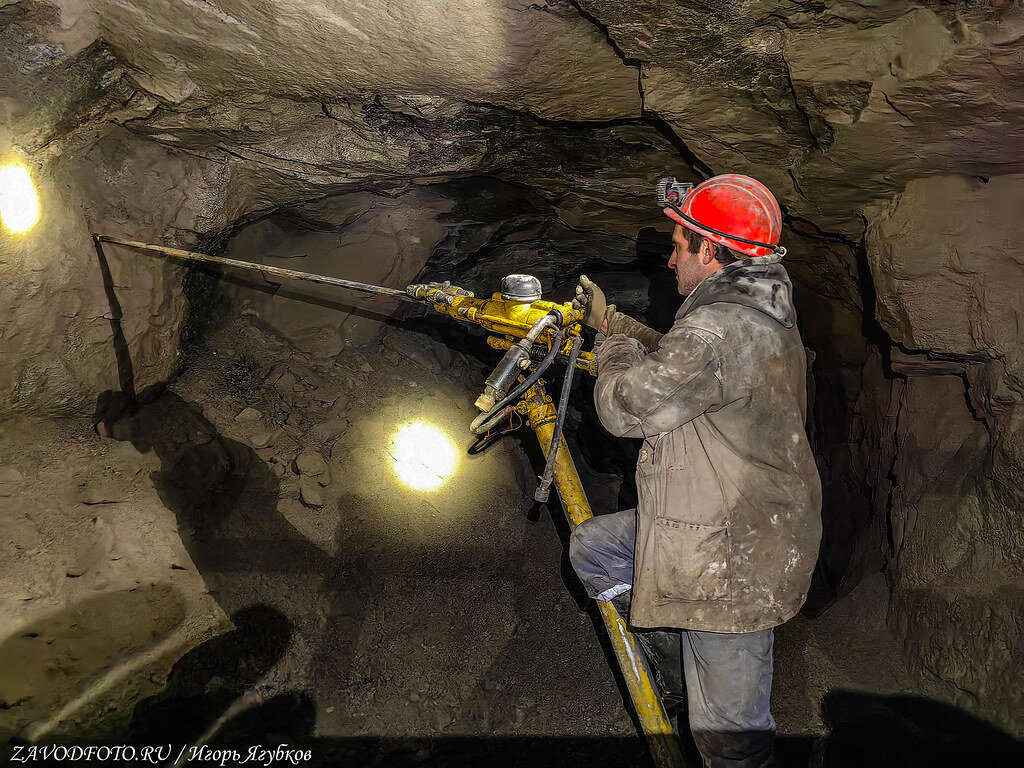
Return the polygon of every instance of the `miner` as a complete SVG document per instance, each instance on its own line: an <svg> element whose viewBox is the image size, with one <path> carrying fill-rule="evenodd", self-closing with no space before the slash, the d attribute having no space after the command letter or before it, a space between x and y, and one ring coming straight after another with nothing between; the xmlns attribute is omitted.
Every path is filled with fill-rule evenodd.
<svg viewBox="0 0 1024 768"><path fill-rule="evenodd" d="M806 409L806 362L792 299L792 284L781 262L781 210L771 191L753 178L729 173L693 186L665 178L658 183L659 202L675 224L668 264L685 299L664 336L617 311L595 284L581 276L577 302L589 306L586 323L600 332L595 402L602 425L616 436L644 439L637 463L638 508L595 517L574 529L569 556L590 597L613 602L628 619L650 660L668 712L685 704L694 741L710 768L758 768L771 764L775 723L769 708L775 628L794 616L806 599L820 540L820 481L804 428Z"/></svg>

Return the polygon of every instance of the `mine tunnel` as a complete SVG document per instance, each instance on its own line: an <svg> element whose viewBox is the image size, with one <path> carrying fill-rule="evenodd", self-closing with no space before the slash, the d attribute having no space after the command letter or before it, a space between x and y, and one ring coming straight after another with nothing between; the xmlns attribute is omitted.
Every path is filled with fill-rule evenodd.
<svg viewBox="0 0 1024 768"><path fill-rule="evenodd" d="M309 0L130 3L109 0L0 1L0 752L12 762L353 766L763 766L839 768L1024 765L1024 344L1021 295L1024 290L1024 12L1018 2L614 2L607 0L351 3ZM616 600L591 598L572 560L574 532L629 508L678 529L678 508L710 514L723 487L688 481L689 453L664 463L689 493L666 493L662 518L651 511L649 452L695 423L712 425L728 405L753 442L731 447L767 478L790 470L751 448L796 455L761 430L794 418L821 501L802 502L781 484L749 480L737 495L781 494L816 527L796 599L756 625L769 635L770 719L758 757L722 756L693 725L694 676L686 669L687 701L670 708L638 606L642 576ZM601 377L714 348L702 377L722 372L726 354L789 383L792 403L752 415L754 395L771 403L775 385L696 407L686 376L665 390L688 416L628 437L608 431ZM749 305L692 302L706 286L768 263L793 297L788 365L745 357L719 343L751 318ZM701 246L680 245L679 232L707 225L689 202L725 178L755 179L778 205L778 223L731 263L701 259L738 232L710 229ZM576 292L584 274L619 312L666 336L651 346L585 325L598 300ZM676 639L747 635L724 624L677 621L662 627ZM710 308L736 320L679 346L677 330ZM541 376L485 430L470 427L534 372ZM704 281L682 284L682 253L713 272ZM674 574L693 570L694 552L667 550ZM728 517L717 530L739 552L740 523ZM768 510L752 501L746 522L767 526ZM741 688L728 664L702 671ZM502 312L508 324L487 327L486 312ZM721 731L735 750L741 724Z"/></svg>

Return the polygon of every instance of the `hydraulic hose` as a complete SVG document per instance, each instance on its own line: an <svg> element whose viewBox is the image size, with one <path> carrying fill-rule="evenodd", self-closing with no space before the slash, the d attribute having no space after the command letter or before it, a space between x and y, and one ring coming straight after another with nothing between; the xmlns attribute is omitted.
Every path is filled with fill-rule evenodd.
<svg viewBox="0 0 1024 768"><path fill-rule="evenodd" d="M535 495L535 500L542 503L547 501L549 497L549 489L553 479L555 461L562 433L564 421L576 363L582 343L582 337L577 336L573 339L570 352L556 416L556 421L546 462L544 471Z"/></svg>
<svg viewBox="0 0 1024 768"><path fill-rule="evenodd" d="M560 330L560 326L556 317L553 313L549 313L534 323L524 339L531 344L535 343L537 339L545 328L549 327Z"/></svg>
<svg viewBox="0 0 1024 768"><path fill-rule="evenodd" d="M493 412L519 399L546 371L550 366L560 350L563 338L563 330L559 327L554 327L551 336L551 347L536 369L528 378L518 385L504 398L490 410Z"/></svg>
<svg viewBox="0 0 1024 768"><path fill-rule="evenodd" d="M490 413L497 407L495 402L503 399L516 380L531 363L531 353L534 345L542 332L548 327L557 328L560 324L560 318L552 311L535 321L524 338L509 348L504 356L486 380L484 390L475 403L481 412Z"/></svg>
<svg viewBox="0 0 1024 768"><path fill-rule="evenodd" d="M553 327L551 335L551 345L549 351L537 367L535 371L488 411L480 415L471 423L470 428L474 434L481 434L487 431L484 427L501 409L519 399L548 369L560 350L564 333L561 327Z"/></svg>
<svg viewBox="0 0 1024 768"><path fill-rule="evenodd" d="M496 426L510 417L513 411L513 407L505 407L497 410L497 412L490 411L486 414L482 414L483 417L493 413L492 417L488 419L483 423L473 429L474 434L483 434L492 429ZM475 426L476 421L472 422Z"/></svg>

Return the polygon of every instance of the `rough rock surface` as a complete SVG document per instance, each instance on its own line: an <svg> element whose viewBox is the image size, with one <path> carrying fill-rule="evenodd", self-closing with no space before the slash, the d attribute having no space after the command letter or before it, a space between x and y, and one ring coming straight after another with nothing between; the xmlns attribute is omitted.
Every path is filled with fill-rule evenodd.
<svg viewBox="0 0 1024 768"><path fill-rule="evenodd" d="M30 165L43 199L44 219L32 234L15 238L3 233L5 303L17 317L2 352L11 362L0 388L8 408L47 413L82 412L111 379L110 359L96 347L111 347L114 333L104 325L105 304L90 232L187 247L219 243L226 229L285 204L311 200L330 193L374 189L390 193L415 181L436 180L473 171L521 176L531 168L548 180L573 219L588 215L588 202L598 190L571 189L578 170L599 169L595 185L629 196L646 189L647 180L633 176L637 156L671 146L652 129L598 129L588 148L580 150L570 130L548 145L531 134L559 132L529 115L577 121L640 117L635 68L622 63L602 35L568 3L510 6L497 2L440 15L410 6L410 27L397 24L373 4L322 13L280 3L263 14L242 3L236 8L143 9L129 3L4 4L0 51L9 81L1 104L7 119L0 133L0 152ZM140 388L170 375L178 365L175 351L187 317L177 288L178 272L108 245L111 259L133 272L120 285L154 283L151 294L124 292L127 343L132 347ZM451 37L452 52L430 57L432 71L416 54L437 31L462 25L473 33ZM21 267L25 263L42 272L48 296L66 285L57 314L34 311L42 305L32 298L39 282ZM332 34L357 35L348 46L325 43ZM172 14L158 22L144 14ZM618 156L617 172L605 160Z"/></svg>
<svg viewBox="0 0 1024 768"><path fill-rule="evenodd" d="M212 747L244 747L272 735L288 743L310 746L318 761L361 764L379 754L418 755L437 764L463 763L467 757L539 752L532 764L562 763L575 749L593 765L645 766L647 759L598 640L594 624L559 571L565 534L547 514L534 524L525 515L529 468L516 444L506 441L478 457L460 456L459 481L438 495L412 494L395 481L386 452L388 431L416 415L429 417L462 445L481 376L457 353L431 372L399 350L440 348L428 337L397 328L402 344L352 346L325 364L249 318L241 316L214 334L171 388L142 394L133 414L113 392L98 435L84 421L9 423L0 438L0 528L14 557L0 563L9 604L0 660L0 733L51 740L134 739L141 743L183 743L207 734ZM783 753L808 757L811 739L827 734L821 700L837 693L824 715L850 716L864 709L851 688L881 707L886 695L933 689L906 666L884 628L885 587L876 577L821 620L797 619L779 631L774 707ZM597 512L615 508L616 478L596 472L577 457ZM319 506L306 506L283 490L285 483L332 474ZM819 749L830 755L832 737L863 737L848 725L834 728ZM265 446L246 443L254 430L268 436ZM58 682L42 677L49 666L60 670Z"/></svg>
<svg viewBox="0 0 1024 768"><path fill-rule="evenodd" d="M0 601L0 739L5 745L11 736L48 741L56 734L88 734L96 738L111 738L125 729L135 702L158 691L171 667L185 652L232 627L226 615L213 599L181 539L175 515L164 504L148 477L160 465L156 455L141 453L129 444L99 437L85 420L58 422L21 418L5 420L0 438L0 545L5 553L0 566Z"/></svg>
<svg viewBox="0 0 1024 768"><path fill-rule="evenodd" d="M265 218L239 231L229 242L225 253L228 257L399 289L411 284L425 266L438 242L447 234L447 227L437 219L452 207L453 201L418 189L393 199L365 193L336 196L289 210L276 217ZM295 280L269 282L258 275L238 273L231 276L252 289L239 288L237 294L263 321L285 334L293 343L320 358L331 358L349 344L363 344L381 332L382 322L395 314L402 302Z"/></svg>
<svg viewBox="0 0 1024 768"><path fill-rule="evenodd" d="M99 142L78 158L59 160L36 177L43 212L41 222L24 236L0 232L4 330L0 336L0 351L6 363L0 378L5 410L58 414L92 411L97 394L117 382L115 349L123 343L132 355L137 386L141 388L171 376L178 364L179 341L187 305L182 289L180 267L159 264L128 250L108 245L98 252L90 237L93 231L158 241L166 231L203 229L201 195L211 196L201 168L148 142L112 140ZM219 219L212 226L224 226L227 220Z"/></svg>
<svg viewBox="0 0 1024 768"><path fill-rule="evenodd" d="M374 750L354 739L446 738L476 735L630 734L631 728L590 619L573 604L558 573L563 544L549 518L535 525L525 517L526 463L522 450L510 440L479 456L465 455L473 399L482 382L457 353L433 374L381 344L351 345L330 361L319 360L248 316L237 318L215 334L170 390L139 407L133 416L108 409L103 428L135 445L151 445L149 459L161 469L151 477L178 520L207 588L237 627L183 658L162 691L137 705L135 734L152 737L177 727L177 740L201 733L223 712L228 720L213 742L272 732L314 741L320 761L333 750ZM437 427L457 446L456 476L431 495L411 491L401 483L387 451L396 427L419 418ZM293 497L283 486L308 481L320 496L316 503ZM431 339L399 329L407 344L430 350ZM250 446L246 440L255 429L271 436L266 446ZM544 658L542 666L525 662L535 654ZM188 436L209 432L205 442Z"/></svg>
<svg viewBox="0 0 1024 768"><path fill-rule="evenodd" d="M1024 691L1019 672L1024 650L1017 627L1024 604L1020 534L1017 509L1006 510L985 486L983 468L989 445L988 432L967 412L962 378L948 375L910 378L901 393L896 435L902 447L893 465L892 551L889 570L894 586L889 622L912 659L957 690L956 699L961 706L995 716L1004 726L1017 727Z"/></svg>
<svg viewBox="0 0 1024 768"><path fill-rule="evenodd" d="M1024 34L1024 12L1017 4L934 5L845 2L779 4L750 0L716 4L685 4L668 14L654 2L583 0L580 6L602 22L622 55L640 63L644 108L664 118L698 159L717 171L744 171L766 182L791 212L825 230L859 238L864 229L863 210L871 202L888 199L911 179L946 172L988 174L1013 172L1023 162L1017 153L1024 81L1018 42Z"/></svg>
<svg viewBox="0 0 1024 768"><path fill-rule="evenodd" d="M96 25L98 33L137 74L142 87L167 102L212 101L234 93L289 93L303 100L357 93L422 94L524 108L550 119L604 119L637 116L640 107L635 68L627 66L610 49L599 30L581 18L569 2L526 3L489 0L469 6L443 6L421 1L394 6L359 1L341 6L285 0L263 7L231 0L213 5L142 7L130 2L98 0L78 23Z"/></svg>
<svg viewBox="0 0 1024 768"><path fill-rule="evenodd" d="M913 657L957 689L959 697L974 707L993 708L1002 723L1019 729L1024 689L1018 670L1024 650L1015 628L1024 612L1024 540L1018 520L1022 497L1019 426L1024 408L1024 347L1020 332L1024 276L1020 246L1024 228L1019 216L1024 199L1021 175L981 179L947 175L911 183L875 220L868 234L868 256L877 287L878 318L895 341L915 355L901 354L892 365L910 378L894 392L898 451L893 458L891 573L895 584L892 622Z"/></svg>
<svg viewBox="0 0 1024 768"><path fill-rule="evenodd" d="M481 3L438 12L434 5L304 2L142 4L113 0L0 2L0 155L25 161L38 181L45 218L23 237L0 233L0 413L79 414L94 411L100 393L122 386L137 391L176 375L225 308L204 274L108 245L102 267L90 232L217 251L254 239L266 259L299 242L315 270L401 282L426 262L424 275L455 278L486 292L508 271L535 271L550 291L566 291L577 271L594 272L638 310L666 299L658 273L666 221L649 204L650 181L666 172L688 180L710 172L741 171L766 180L783 204L801 326L814 355L812 433L825 484L825 533L816 610L824 609L884 562L893 587L892 624L915 661L949 683L946 693L1020 731L1018 694L997 689L998 674L1017 663L1019 644L998 638L1022 616L1017 592L1023 549L1014 521L1024 464L1024 390L1019 339L1021 128L1024 106L1024 12L1018 3L906 3L851 0L711 3L604 0ZM237 288L269 328L324 361L378 330L359 304L346 316L327 307L293 312L291 298ZM279 369L267 373L275 391L314 408L318 391L303 374ZM294 437L259 422L245 425L247 444L265 452L290 450ZM929 397L951 414L948 435L924 416ZM281 497L301 506L299 480L282 474ZM370 263L359 244L389 251L395 263ZM309 434L332 435L340 417L324 414ZM949 563L968 533L980 555ZM948 530L953 507L964 521L960 540ZM375 235L388 232L403 243L387 250ZM927 627L908 620L926 608L934 613Z"/></svg>

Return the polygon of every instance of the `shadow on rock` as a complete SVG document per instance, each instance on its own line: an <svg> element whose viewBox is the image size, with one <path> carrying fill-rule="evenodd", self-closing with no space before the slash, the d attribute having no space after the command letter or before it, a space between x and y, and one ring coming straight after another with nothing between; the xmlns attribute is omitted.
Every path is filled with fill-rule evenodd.
<svg viewBox="0 0 1024 768"><path fill-rule="evenodd" d="M1024 744L992 725L952 705L929 699L907 695L884 696L834 689L826 695L822 704L823 718L830 732L825 741L822 768L933 768L940 766L963 768L988 768L1024 765Z"/></svg>
<svg viewBox="0 0 1024 768"><path fill-rule="evenodd" d="M218 735L218 745L229 746L245 754L254 743L270 748L283 744L296 745L311 742L317 712L314 697L306 692L283 692L258 705L246 709L224 724Z"/></svg>
<svg viewBox="0 0 1024 768"><path fill-rule="evenodd" d="M131 726L132 739L138 743L153 743L190 742L198 737L240 697L277 663L287 648L292 636L292 625L279 611L265 606L252 606L239 611L231 617L236 629L211 639L188 652L176 662L169 675L164 691L136 705Z"/></svg>
<svg viewBox="0 0 1024 768"><path fill-rule="evenodd" d="M78 694L83 709L93 706L96 701L109 708L117 699L119 688L99 686L82 690L82 680L96 681L107 670L116 670L144 649L154 647L185 620L186 604L180 592L171 584L160 583L95 595L21 627L0 645L0 734L9 735L22 732L30 723L58 722L62 708ZM135 691L129 685L120 694L129 698ZM95 721L93 729L102 730L103 724ZM67 713L74 716L79 709L73 708ZM61 726L65 731L69 726L62 722Z"/></svg>
<svg viewBox="0 0 1024 768"><path fill-rule="evenodd" d="M138 740L183 742L199 737L234 705L248 712L248 704L238 700L278 663L293 640L314 653L322 669L347 670L352 644L358 636L366 599L362 558L330 558L294 528L277 509L279 481L251 447L220 435L214 425L196 408L159 384L132 396L110 391L100 396L95 417L98 432L131 443L139 452L155 451L161 467L150 476L162 501L176 516L182 541L216 601L235 623L237 629L207 641L186 654L174 666L163 692L137 705L131 730ZM325 614L331 629L345 628L350 638L341 633L342 647L333 642L318 646ZM248 735L258 741L259 731Z"/></svg>
<svg viewBox="0 0 1024 768"><path fill-rule="evenodd" d="M328 561L323 552L295 530L278 511L279 481L251 447L221 436L199 410L159 384L144 390L134 399L119 392L107 392L99 397L95 418L98 432L130 443L141 452L155 451L162 465L151 477L162 502L176 514L182 541L218 603L228 614L254 604L274 605L289 616L294 602L287 594L289 588L308 589L309 575L324 573ZM273 581L262 578L267 574L276 574Z"/></svg>

